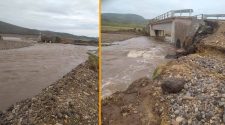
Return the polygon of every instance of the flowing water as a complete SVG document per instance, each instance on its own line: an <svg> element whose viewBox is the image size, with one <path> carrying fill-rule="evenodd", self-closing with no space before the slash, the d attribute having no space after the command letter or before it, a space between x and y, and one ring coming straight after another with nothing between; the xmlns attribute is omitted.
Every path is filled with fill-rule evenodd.
<svg viewBox="0 0 225 125"><path fill-rule="evenodd" d="M67 44L36 44L32 46L16 49L4 50L0 50L0 110L4 110L11 105L16 103L16 102L26 98L31 97L37 94L44 88L45 88L59 79L78 65L86 60L88 55L86 53L90 50L96 50L96 47L86 46L79 46Z"/></svg>
<svg viewBox="0 0 225 125"><path fill-rule="evenodd" d="M102 65L103 73L102 71L103 76L103 80L102 91L103 98L108 96L117 91L123 91L127 89L127 88L133 81L145 76L151 78L153 73L155 69L160 63L164 63L168 61L169 60L164 58L168 54L174 54L175 50L174 46L170 44L168 44L168 42L157 41L151 38L143 36L139 37L138 37L123 41L118 42L114 42L115 45L110 46L106 46L102 48L102 56L103 62L102 60L103 67Z"/></svg>

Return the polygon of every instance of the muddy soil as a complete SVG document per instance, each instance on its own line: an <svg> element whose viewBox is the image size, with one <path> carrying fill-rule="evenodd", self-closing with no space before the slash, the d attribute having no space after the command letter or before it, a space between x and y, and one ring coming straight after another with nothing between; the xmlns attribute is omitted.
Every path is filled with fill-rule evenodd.
<svg viewBox="0 0 225 125"><path fill-rule="evenodd" d="M98 73L92 69L93 67L92 63L89 60L79 65L74 69L59 80L53 84L44 89L37 95L19 102L2 112L0 112L0 124L3 125L76 125L98 125Z"/></svg>
<svg viewBox="0 0 225 125"><path fill-rule="evenodd" d="M5 100L0 102L0 110L3 110L21 100L26 98L31 97L39 93L40 91L59 79L64 75L70 71L79 64L83 62L88 58L86 52L93 47L83 46L78 46L67 44L35 44L34 46L24 47L24 48L4 50L0 50L0 100Z"/></svg>
<svg viewBox="0 0 225 125"><path fill-rule="evenodd" d="M157 125L161 122L160 113L157 109L154 109L156 103L159 103L160 97L159 99L154 92L159 90L154 90L154 86L153 81L146 77L140 79L133 82L126 91L114 93L111 97L107 97L107 98L103 100L102 115L103 113L103 125L131 125L129 124L136 125Z"/></svg>

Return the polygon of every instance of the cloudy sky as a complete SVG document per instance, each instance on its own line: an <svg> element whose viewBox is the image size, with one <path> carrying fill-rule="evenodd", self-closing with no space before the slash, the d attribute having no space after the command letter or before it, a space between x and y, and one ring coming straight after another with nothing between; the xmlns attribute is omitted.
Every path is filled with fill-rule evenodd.
<svg viewBox="0 0 225 125"><path fill-rule="evenodd" d="M193 9L194 11L193 15L200 14L204 13L205 14L225 13L225 0L103 0L102 5L102 11L104 12L123 13L132 13L141 15L144 17L149 19L157 16L166 12L170 10L183 9Z"/></svg>
<svg viewBox="0 0 225 125"><path fill-rule="evenodd" d="M50 30L54 31L70 33L75 35L79 35L94 36L94 37L98 36L98 0L0 0L0 20L3 21L20 26L36 29L45 30Z"/></svg>

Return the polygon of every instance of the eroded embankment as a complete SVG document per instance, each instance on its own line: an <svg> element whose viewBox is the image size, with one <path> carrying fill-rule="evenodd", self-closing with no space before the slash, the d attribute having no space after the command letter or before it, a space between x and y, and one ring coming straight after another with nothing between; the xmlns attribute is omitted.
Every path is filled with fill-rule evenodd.
<svg viewBox="0 0 225 125"><path fill-rule="evenodd" d="M84 63L79 65L61 79L56 82L48 87L42 90L42 92L32 98L26 99L12 106L5 111L0 113L0 125L35 125L39 124L41 125L46 124L61 125L68 124L97 125L98 123L98 84L97 61L97 57L90 55L88 60Z"/></svg>
<svg viewBox="0 0 225 125"><path fill-rule="evenodd" d="M171 125L169 124L178 125L215 125L224 124L225 120L225 78L225 33L224 35L225 27L224 29L225 23L219 21L218 27L213 34L209 34L199 41L197 45L197 51L196 53L181 57L166 64L158 67L154 74L154 80L152 81L146 78L135 81L126 91L113 94L110 98L105 99L103 102L103 124L108 125L108 124L113 125L119 124L123 125L128 124L140 125L138 124L149 125Z"/></svg>

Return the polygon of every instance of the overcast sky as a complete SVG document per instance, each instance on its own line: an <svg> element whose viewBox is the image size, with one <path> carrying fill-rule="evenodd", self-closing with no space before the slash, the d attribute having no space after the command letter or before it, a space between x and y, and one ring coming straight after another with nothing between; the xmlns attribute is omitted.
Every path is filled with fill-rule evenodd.
<svg viewBox="0 0 225 125"><path fill-rule="evenodd" d="M3 21L20 26L37 29L44 30L48 30L62 32L70 33L76 35L82 35L98 37L98 0L0 0L0 20Z"/></svg>
<svg viewBox="0 0 225 125"><path fill-rule="evenodd" d="M225 0L103 0L102 5L102 11L106 13L106 12L121 13L132 13L140 15L148 19L155 17L166 12L170 10L183 9L193 9L194 11L193 15L205 13L203 14L210 14L221 13L225 14Z"/></svg>

